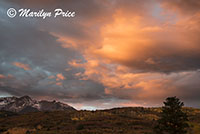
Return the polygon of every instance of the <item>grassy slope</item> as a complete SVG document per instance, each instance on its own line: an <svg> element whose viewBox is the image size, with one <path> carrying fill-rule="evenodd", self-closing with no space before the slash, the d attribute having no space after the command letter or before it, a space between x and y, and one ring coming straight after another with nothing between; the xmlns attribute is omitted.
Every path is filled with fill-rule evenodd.
<svg viewBox="0 0 200 134"><path fill-rule="evenodd" d="M2 112L0 114L0 131L6 131L12 134L21 134L26 133L28 129L30 133L45 134L88 134L153 134L152 128L153 128L155 122L158 118L159 112L161 111L160 108L116 108L111 110L91 111L87 111L67 112L63 111L55 112L42 112L32 113L21 115L15 115L9 114ZM189 130L189 134L200 134L200 109L186 108L184 110L188 113L190 122L189 123L191 127Z"/></svg>

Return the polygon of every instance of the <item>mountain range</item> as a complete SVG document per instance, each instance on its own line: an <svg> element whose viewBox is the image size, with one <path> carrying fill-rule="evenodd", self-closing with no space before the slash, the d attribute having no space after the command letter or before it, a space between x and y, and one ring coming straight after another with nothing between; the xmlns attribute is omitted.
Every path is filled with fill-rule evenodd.
<svg viewBox="0 0 200 134"><path fill-rule="evenodd" d="M21 97L8 97L0 98L0 110L4 111L8 111L20 113L36 112L39 111L63 111L67 110L68 111L74 111L77 110L67 104L59 102L54 100L55 101L51 101L43 100L39 101L31 98L32 97L27 96L23 96Z"/></svg>

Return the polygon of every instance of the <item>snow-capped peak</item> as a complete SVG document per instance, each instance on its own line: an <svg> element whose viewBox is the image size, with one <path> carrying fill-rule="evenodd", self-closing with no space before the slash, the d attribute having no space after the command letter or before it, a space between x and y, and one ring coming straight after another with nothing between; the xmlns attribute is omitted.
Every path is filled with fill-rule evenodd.
<svg viewBox="0 0 200 134"><path fill-rule="evenodd" d="M44 111L50 111L67 110L75 110L74 108L66 104L60 102L52 101L48 101L44 100L40 101L35 100L28 96L24 96L19 98L15 97L10 97L0 98L0 110L10 111L15 112L27 112Z"/></svg>

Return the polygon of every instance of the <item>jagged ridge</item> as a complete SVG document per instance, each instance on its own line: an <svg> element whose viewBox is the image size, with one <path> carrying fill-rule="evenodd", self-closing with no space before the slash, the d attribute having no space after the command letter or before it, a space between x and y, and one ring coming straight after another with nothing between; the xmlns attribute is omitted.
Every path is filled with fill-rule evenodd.
<svg viewBox="0 0 200 134"><path fill-rule="evenodd" d="M48 101L44 100L40 101L35 100L28 96L24 96L19 98L15 97L10 97L0 98L0 110L15 112L24 113L30 112L43 111L61 111L68 110L75 111L75 109L67 104L61 103L62 102L52 101Z"/></svg>

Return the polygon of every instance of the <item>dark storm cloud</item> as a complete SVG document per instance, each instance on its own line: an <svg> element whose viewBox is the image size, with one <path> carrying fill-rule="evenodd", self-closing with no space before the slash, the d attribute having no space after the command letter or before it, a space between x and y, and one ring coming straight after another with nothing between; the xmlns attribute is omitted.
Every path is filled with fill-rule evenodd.
<svg viewBox="0 0 200 134"><path fill-rule="evenodd" d="M1 31L0 36L0 74L5 76L12 75L11 78L0 79L0 91L12 95L20 96L25 95L30 95L35 97L42 98L42 96L49 96L49 98L56 98L58 99L63 98L67 99L78 98L81 100L100 99L105 87L101 85L91 81L84 81L82 82L74 78L73 73L82 70L73 69L65 70L70 67L67 62L73 59L81 59L83 58L78 51L74 51L74 50L61 47L61 43L58 42L58 38L54 36L39 26L37 26L43 23L35 19L25 19L19 18L11 19L7 17L5 13L7 9L11 6L18 6L16 5L10 5L5 2L1 2L1 10L0 27ZM49 79L50 75L56 77L57 74L62 74L66 79L61 80ZM56 85L57 83L61 83L60 85Z"/></svg>
<svg viewBox="0 0 200 134"><path fill-rule="evenodd" d="M166 56L157 54L158 55L154 56L153 55L148 58L134 61L136 60L130 61L132 60L126 61L122 61L123 64L130 67L142 72L154 72L169 73L176 72L187 71L196 70L200 68L200 53L196 52L188 52L188 53L170 54ZM153 53L155 51L156 54L156 47L154 50L152 49ZM162 49L165 51L167 50Z"/></svg>
<svg viewBox="0 0 200 134"><path fill-rule="evenodd" d="M75 11L76 13L76 17L72 19L64 19L60 18L59 20L57 19L52 19L47 23L42 20L39 26L40 28L40 25L43 29L47 29L63 35L71 37L80 40L78 39L84 40L88 39L91 40L95 40L92 38L98 38L94 36L90 33L94 30L92 28L96 27L96 30L98 30L97 25L97 23L101 23L101 19L104 20L110 16L112 11L112 7L108 5L111 3L107 2L105 3L100 1L94 0L88 0L84 2L82 2L78 0L69 0L65 1L61 0L45 0L41 1L19 0L15 1L13 0L9 0L8 3L13 4L19 8L30 8L33 10L44 9L50 11L54 11L54 9L59 8L63 9L64 10L68 10ZM97 18L100 22L96 22L94 26L90 25L88 26L87 27L85 23L96 21ZM97 33L92 33L95 34Z"/></svg>

